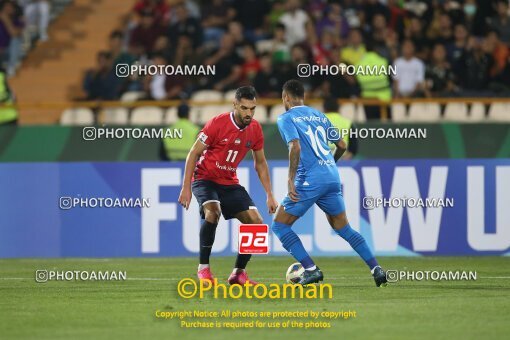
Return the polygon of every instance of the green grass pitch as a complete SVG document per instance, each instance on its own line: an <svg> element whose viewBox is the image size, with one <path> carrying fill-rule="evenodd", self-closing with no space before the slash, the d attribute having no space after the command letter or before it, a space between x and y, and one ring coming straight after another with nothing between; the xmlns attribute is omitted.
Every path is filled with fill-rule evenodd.
<svg viewBox="0 0 510 340"><path fill-rule="evenodd" d="M103 259L0 259L0 339L28 338L49 339L145 338L162 339L225 339L236 336L246 339L287 339L295 337L362 339L378 338L397 339L421 338L426 339L507 339L510 332L510 262L509 257L423 257L407 258L385 257L379 259L384 268L403 270L477 270L478 280L458 282L408 281L392 284L385 288L376 288L368 270L360 259L352 257L316 258L325 275L325 282L333 285L333 299L313 300L290 299L284 300L214 299L209 295L202 299L184 299L178 296L176 289L179 279L196 276L196 258ZM245 311L356 311L356 318L332 320L329 329L188 329L181 328L179 320L164 320L155 317L155 310L179 311L184 310L220 311L225 309ZM126 271L128 279L120 282L82 281L36 283L34 277L36 269L59 270ZM294 261L289 257L275 257L255 256L247 267L250 276L264 283L284 283L285 270ZM220 280L226 280L234 261L233 257L212 257L212 270Z"/></svg>

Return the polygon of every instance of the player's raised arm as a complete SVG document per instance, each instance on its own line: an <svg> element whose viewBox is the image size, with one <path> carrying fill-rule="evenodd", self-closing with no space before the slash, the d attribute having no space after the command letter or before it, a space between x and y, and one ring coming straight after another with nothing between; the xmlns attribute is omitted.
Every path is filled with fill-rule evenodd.
<svg viewBox="0 0 510 340"><path fill-rule="evenodd" d="M192 176L196 163L198 159L207 148L207 146L198 139L197 139L192 147L189 152L186 159L185 165L183 182L181 191L179 196L178 201L182 206L188 209L192 198L191 183Z"/></svg>
<svg viewBox="0 0 510 340"><path fill-rule="evenodd" d="M300 144L299 139L293 139L288 143L289 149L289 161L288 184L288 195L291 200L296 202L299 200L299 196L297 193L294 182L296 174L300 159L301 148Z"/></svg>
<svg viewBox="0 0 510 340"><path fill-rule="evenodd" d="M267 198L266 202L268 209L269 213L272 214L277 210L278 204L273 195L271 188L272 188L270 179L269 170L265 156L264 149L253 151L254 165L259 178L263 186L266 193Z"/></svg>

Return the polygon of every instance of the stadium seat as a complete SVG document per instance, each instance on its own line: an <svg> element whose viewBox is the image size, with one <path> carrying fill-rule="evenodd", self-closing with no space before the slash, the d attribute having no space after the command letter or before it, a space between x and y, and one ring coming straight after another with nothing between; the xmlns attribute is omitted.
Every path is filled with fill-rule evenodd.
<svg viewBox="0 0 510 340"><path fill-rule="evenodd" d="M60 125L72 125L83 126L94 125L94 114L92 110L88 108L71 108L65 110L62 114L60 120Z"/></svg>
<svg viewBox="0 0 510 340"><path fill-rule="evenodd" d="M488 119L493 121L510 122L510 104L508 103L492 103L489 109L488 115Z"/></svg>
<svg viewBox="0 0 510 340"><path fill-rule="evenodd" d="M121 101L126 102L133 102L141 99L145 97L145 93L144 92L136 91L131 91L123 94L122 95L120 99Z"/></svg>
<svg viewBox="0 0 510 340"><path fill-rule="evenodd" d="M174 123L178 120L177 109L176 107L171 107L167 109L164 116L164 124L166 125L170 125Z"/></svg>
<svg viewBox="0 0 510 340"><path fill-rule="evenodd" d="M436 122L440 120L441 116L441 109L439 103L411 103L409 110L409 121L430 122Z"/></svg>
<svg viewBox="0 0 510 340"><path fill-rule="evenodd" d="M119 108L108 108L103 110L102 113L102 123L106 124L117 125L124 125L128 124L129 120L129 112L127 108L117 107Z"/></svg>
<svg viewBox="0 0 510 340"><path fill-rule="evenodd" d="M391 109L392 121L395 122L405 122L409 121L409 119L407 115L407 109L405 104L401 103L395 103L391 105Z"/></svg>
<svg viewBox="0 0 510 340"><path fill-rule="evenodd" d="M274 123L276 123L278 116L283 113L286 112L285 108L283 104L278 104L271 107L269 117L269 122Z"/></svg>
<svg viewBox="0 0 510 340"><path fill-rule="evenodd" d="M448 103L445 108L444 115L443 119L447 121L466 121L469 119L468 112L468 108L466 103L461 103L451 102L453 103Z"/></svg>
<svg viewBox="0 0 510 340"><path fill-rule="evenodd" d="M223 99L223 93L219 91L211 90L200 90L192 94L191 99L193 101L201 102L208 101L222 101Z"/></svg>
<svg viewBox="0 0 510 340"><path fill-rule="evenodd" d="M348 103L340 105L340 114L346 118L351 120L352 122L355 118L356 114L356 108L355 104L351 103Z"/></svg>
<svg viewBox="0 0 510 340"><path fill-rule="evenodd" d="M356 110L354 122L366 122L366 115L365 110L363 105L359 104L358 106L357 104Z"/></svg>
<svg viewBox="0 0 510 340"><path fill-rule="evenodd" d="M324 112L324 108L322 103L312 103L314 104L310 104L308 105L316 109L321 112Z"/></svg>
<svg viewBox="0 0 510 340"><path fill-rule="evenodd" d="M200 124L200 113L202 108L200 107L192 106L194 107L190 107L190 111L189 116L190 121L194 123L195 124Z"/></svg>
<svg viewBox="0 0 510 340"><path fill-rule="evenodd" d="M255 113L255 118L259 123L263 124L268 122L268 115L267 106L263 105L257 105L257 107Z"/></svg>
<svg viewBox="0 0 510 340"><path fill-rule="evenodd" d="M163 109L158 107L145 106L141 107L134 108L131 115L131 119L130 123L133 125L163 125Z"/></svg>
<svg viewBox="0 0 510 340"><path fill-rule="evenodd" d="M469 119L471 121L481 121L485 119L485 105L482 103L472 103L471 105Z"/></svg>
<svg viewBox="0 0 510 340"><path fill-rule="evenodd" d="M228 102L230 103L234 101L235 97L236 90L232 90L225 92L223 99Z"/></svg>
<svg viewBox="0 0 510 340"><path fill-rule="evenodd" d="M200 108L200 116L199 120L200 124L206 124L209 120L222 113L228 112L232 111L232 105L228 105L227 104L223 105L212 105L204 106Z"/></svg>

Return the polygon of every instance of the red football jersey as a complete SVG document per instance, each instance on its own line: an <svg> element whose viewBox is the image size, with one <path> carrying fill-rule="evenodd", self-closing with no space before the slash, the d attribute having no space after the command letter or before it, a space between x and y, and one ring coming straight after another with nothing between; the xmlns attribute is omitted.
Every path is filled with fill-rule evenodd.
<svg viewBox="0 0 510 340"><path fill-rule="evenodd" d="M238 165L249 150L257 151L263 148L264 144L264 137L260 123L253 119L247 127L240 129L235 122L233 112L229 112L220 114L209 121L199 133L198 139L207 146L207 148L197 162L194 172L193 180L209 180L224 185L233 185L239 183L236 172Z"/></svg>

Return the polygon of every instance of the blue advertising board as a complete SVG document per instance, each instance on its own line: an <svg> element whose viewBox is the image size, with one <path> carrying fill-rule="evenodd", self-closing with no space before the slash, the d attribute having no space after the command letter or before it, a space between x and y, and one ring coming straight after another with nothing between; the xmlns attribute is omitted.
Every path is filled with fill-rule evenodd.
<svg viewBox="0 0 510 340"><path fill-rule="evenodd" d="M184 164L179 162L161 163L81 163L0 163L0 257L139 257L196 256L199 247L200 216L195 198L188 212L177 203L181 185ZM414 256L425 255L508 255L510 250L510 160L471 159L467 160L392 160L384 161L368 160L341 162L339 168L350 225L361 232L378 255ZM314 207L293 226L311 255L329 256L354 255L348 244L332 232L323 213L318 207ZM266 223L270 225L272 220L265 205L265 194L251 162L242 162L238 169L238 177L253 198ZM221 218L212 253L222 256L236 254L238 221ZM281 200L286 194L287 161L270 161L269 165L276 199ZM270 255L287 254L277 239L270 235ZM422 205L427 199L436 200L430 204Z"/></svg>

